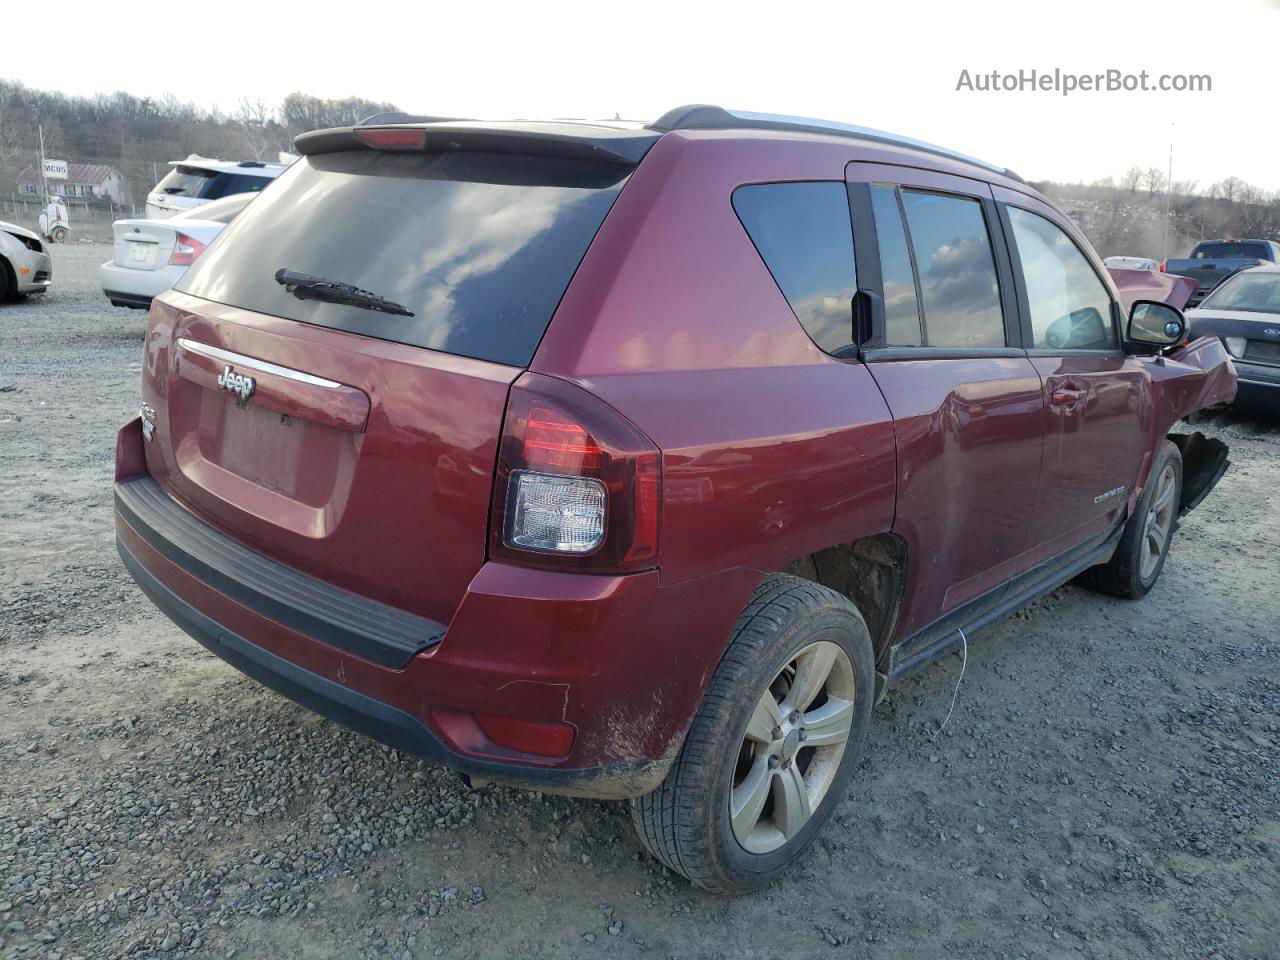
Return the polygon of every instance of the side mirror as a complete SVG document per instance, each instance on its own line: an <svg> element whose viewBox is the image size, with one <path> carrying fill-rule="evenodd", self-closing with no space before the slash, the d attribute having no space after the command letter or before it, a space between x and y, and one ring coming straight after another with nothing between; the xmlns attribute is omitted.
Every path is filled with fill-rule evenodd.
<svg viewBox="0 0 1280 960"><path fill-rule="evenodd" d="M1138 300L1133 303L1129 316L1126 339L1133 343L1164 348L1181 342L1187 332L1187 322L1179 310L1163 302L1147 300Z"/></svg>

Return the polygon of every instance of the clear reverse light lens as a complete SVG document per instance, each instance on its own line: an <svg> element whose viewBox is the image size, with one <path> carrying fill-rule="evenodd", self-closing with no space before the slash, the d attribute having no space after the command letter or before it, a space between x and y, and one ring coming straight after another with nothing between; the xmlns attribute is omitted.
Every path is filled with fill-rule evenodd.
<svg viewBox="0 0 1280 960"><path fill-rule="evenodd" d="M1224 337L1224 342L1229 353L1235 358L1243 358L1247 344L1247 339L1243 337Z"/></svg>
<svg viewBox="0 0 1280 960"><path fill-rule="evenodd" d="M589 553L599 547L605 537L606 491L604 484L597 479L551 475L518 470L511 477L512 498L508 512L510 523L506 538L509 545L528 549L575 554Z"/></svg>

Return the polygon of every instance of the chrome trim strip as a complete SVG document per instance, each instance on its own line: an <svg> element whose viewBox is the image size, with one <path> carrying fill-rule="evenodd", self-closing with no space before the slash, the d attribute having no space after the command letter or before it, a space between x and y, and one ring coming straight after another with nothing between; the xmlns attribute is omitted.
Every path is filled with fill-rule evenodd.
<svg viewBox="0 0 1280 960"><path fill-rule="evenodd" d="M229 364L276 375L299 382L329 389L340 389L343 384L264 361L242 355L184 338L179 338L177 344L184 349Z"/></svg>

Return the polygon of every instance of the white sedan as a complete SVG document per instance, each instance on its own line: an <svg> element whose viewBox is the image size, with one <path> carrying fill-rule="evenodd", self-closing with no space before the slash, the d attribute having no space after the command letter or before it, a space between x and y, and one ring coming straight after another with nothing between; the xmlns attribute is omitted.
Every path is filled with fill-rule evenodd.
<svg viewBox="0 0 1280 960"><path fill-rule="evenodd" d="M170 289L216 236L255 197L256 193L242 193L213 201L167 219L136 219L118 220L113 224L114 256L100 267L100 279L104 293L114 306L148 309L152 298Z"/></svg>

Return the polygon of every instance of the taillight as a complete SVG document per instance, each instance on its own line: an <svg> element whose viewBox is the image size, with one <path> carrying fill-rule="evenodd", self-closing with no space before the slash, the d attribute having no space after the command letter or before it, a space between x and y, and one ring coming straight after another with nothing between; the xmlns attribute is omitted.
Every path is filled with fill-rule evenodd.
<svg viewBox="0 0 1280 960"><path fill-rule="evenodd" d="M526 372L512 388L499 453L490 537L490 556L557 569L575 568L618 573L652 568L657 565L660 485L660 452L648 438L615 410L582 389L552 378Z"/></svg>
<svg viewBox="0 0 1280 960"><path fill-rule="evenodd" d="M1167 259L1161 261L1158 268L1159 272L1163 273L1167 272Z"/></svg>
<svg viewBox="0 0 1280 960"><path fill-rule="evenodd" d="M177 231L175 246L168 262L172 265L190 266L207 246L199 240Z"/></svg>
<svg viewBox="0 0 1280 960"><path fill-rule="evenodd" d="M368 146L380 149L421 149L425 146L426 131L422 129L408 128L370 128L354 130L355 137Z"/></svg>

